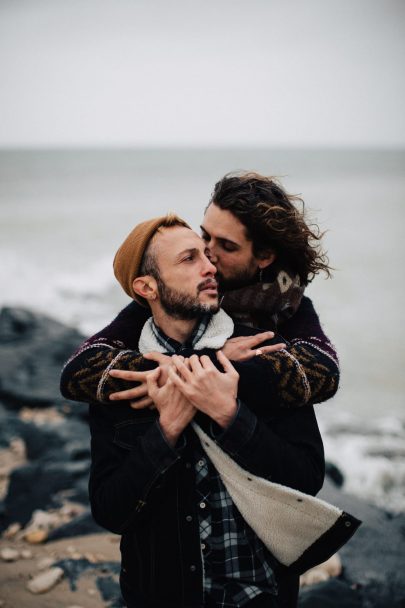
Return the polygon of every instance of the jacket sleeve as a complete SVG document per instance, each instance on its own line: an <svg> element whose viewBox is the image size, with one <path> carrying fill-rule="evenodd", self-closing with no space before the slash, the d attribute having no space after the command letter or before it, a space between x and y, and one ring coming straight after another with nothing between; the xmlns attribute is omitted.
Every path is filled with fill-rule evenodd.
<svg viewBox="0 0 405 608"><path fill-rule="evenodd" d="M277 415L265 418L258 416L243 402L239 401L237 414L227 429L218 433L219 427L212 423L214 437L219 446L223 449L243 468L259 476L314 496L322 488L325 472L325 466L323 446L313 407L291 410L279 410Z"/></svg>
<svg viewBox="0 0 405 608"><path fill-rule="evenodd" d="M317 314L310 299L304 296L297 312L280 326L279 331L289 343L288 348L275 353L261 355L257 359L267 372L269 381L275 388L278 405L286 407L299 407L306 404L310 405L323 402L334 396L338 388L340 375L338 358L335 349L323 331Z"/></svg>
<svg viewBox="0 0 405 608"><path fill-rule="evenodd" d="M150 315L150 311L145 309L135 302L132 303L122 310L112 323L83 343L67 362L62 371L60 385L61 392L64 397L74 401L110 403L108 397L113 392L132 388L134 384L122 380L114 379L108 374L111 369L119 369L135 371L143 371L154 368L157 364L145 360L135 348L138 342L142 328L146 320Z"/></svg>
<svg viewBox="0 0 405 608"><path fill-rule="evenodd" d="M92 459L89 484L89 495L93 517L99 525L117 534L122 534L125 529L147 515L149 507L157 502L170 481L176 463L180 458L180 449L172 448L167 442L157 420L137 421L133 410L127 415L133 418L115 425L112 421L112 411L116 414L117 410L97 404L90 406L91 455ZM185 440L181 435L178 444Z"/></svg>

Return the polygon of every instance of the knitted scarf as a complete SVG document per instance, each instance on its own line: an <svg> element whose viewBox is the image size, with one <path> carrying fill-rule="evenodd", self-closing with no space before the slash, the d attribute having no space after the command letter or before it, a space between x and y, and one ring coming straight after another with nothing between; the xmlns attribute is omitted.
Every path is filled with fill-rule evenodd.
<svg viewBox="0 0 405 608"><path fill-rule="evenodd" d="M276 329L278 325L292 316L299 307L305 288L301 284L299 276L286 269L278 266L276 262L269 267L262 271L262 275L258 281L250 285L238 289L225 292L220 306L229 313L236 322L250 326Z"/></svg>

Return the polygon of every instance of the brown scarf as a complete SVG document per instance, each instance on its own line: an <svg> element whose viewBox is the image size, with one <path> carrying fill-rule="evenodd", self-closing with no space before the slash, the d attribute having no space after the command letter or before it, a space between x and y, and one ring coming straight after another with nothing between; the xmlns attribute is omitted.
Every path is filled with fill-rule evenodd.
<svg viewBox="0 0 405 608"><path fill-rule="evenodd" d="M237 322L246 325L268 329L277 329L278 325L293 315L299 307L305 287L301 285L299 276L284 268L278 266L276 262L264 271L258 281L252 284L236 290L225 292L220 306Z"/></svg>

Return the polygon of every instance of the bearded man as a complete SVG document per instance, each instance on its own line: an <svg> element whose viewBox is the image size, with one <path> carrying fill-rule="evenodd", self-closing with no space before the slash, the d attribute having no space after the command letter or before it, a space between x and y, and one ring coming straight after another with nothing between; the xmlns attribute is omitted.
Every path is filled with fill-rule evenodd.
<svg viewBox="0 0 405 608"><path fill-rule="evenodd" d="M115 275L126 292L149 307L152 314L142 328L137 348L149 364L161 356L160 366L147 373L147 393L156 408L131 409L126 402L115 406L91 404L92 463L89 489L93 515L100 525L122 536L121 590L128 608L291 608L296 606L299 572L325 559L353 533L359 522L349 515L311 497L323 486L324 466L322 442L312 407L280 409L274 414L268 406L268 380L265 367L249 361L237 363L241 376L220 349L227 340L243 339L256 330L236 325L219 306L216 269L207 256L205 243L180 218L169 216L147 221L135 228L122 244L114 260Z"/></svg>

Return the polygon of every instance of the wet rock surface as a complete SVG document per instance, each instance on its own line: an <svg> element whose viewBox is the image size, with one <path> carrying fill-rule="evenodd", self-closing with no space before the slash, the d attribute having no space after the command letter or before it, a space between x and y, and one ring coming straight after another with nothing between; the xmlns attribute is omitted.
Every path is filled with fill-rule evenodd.
<svg viewBox="0 0 405 608"><path fill-rule="evenodd" d="M26 310L6 308L0 312L0 472L4 482L0 488L0 530L3 537L0 543L2 570L20 569L23 573L17 582L27 594L21 606L36 606L29 601L39 601L33 594L44 593L40 600L53 594L70 592L76 594L63 601L63 605L90 607L103 605L115 608L123 606L119 591L118 545L107 544L109 554L104 557L95 550L109 535L94 523L89 510L87 488L90 460L87 406L68 402L59 395L59 378L62 365L82 340L79 333L53 320ZM331 463L328 467L329 477L321 494L324 499L348 511L362 520L363 524L348 544L339 551L342 570L336 562L332 574L325 570L311 575L300 591L299 608L337 607L354 608L398 608L405 605L405 516L391 514L343 492L344 475ZM63 547L62 554L54 555L46 553L54 546ZM93 543L93 551L86 549L86 538ZM116 561L108 559L112 548ZM49 587L41 591L32 591L42 586ZM80 537L80 549L74 546ZM94 584L87 582L91 573ZM45 573L49 577L42 582Z"/></svg>

